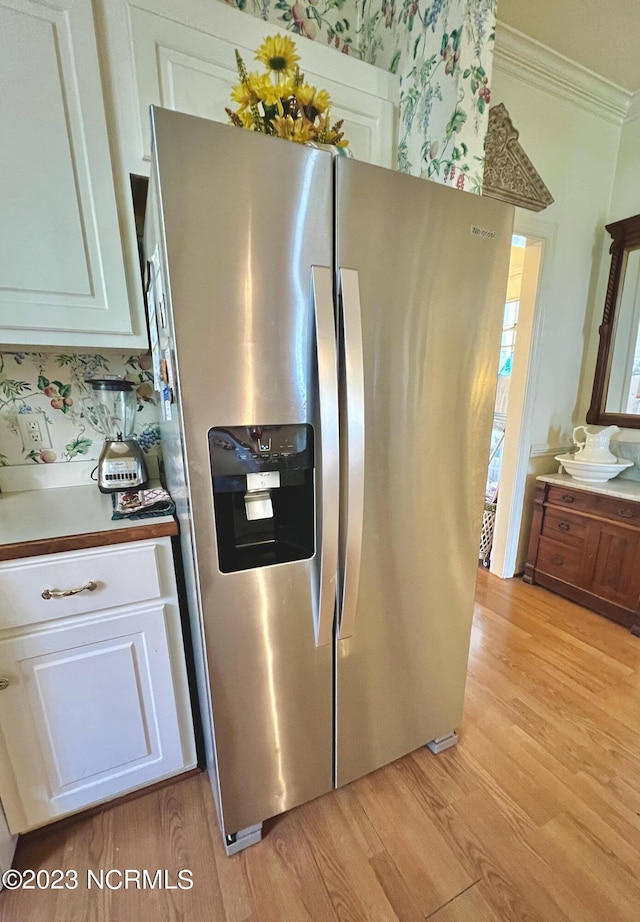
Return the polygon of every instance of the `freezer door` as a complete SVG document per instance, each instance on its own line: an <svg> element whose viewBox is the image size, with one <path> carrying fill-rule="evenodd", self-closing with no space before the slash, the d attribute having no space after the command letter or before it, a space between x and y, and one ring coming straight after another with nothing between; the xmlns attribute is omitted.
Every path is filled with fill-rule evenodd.
<svg viewBox="0 0 640 922"><path fill-rule="evenodd" d="M459 726L462 714L490 433L513 218L512 207L355 161L339 160L337 167L337 268L341 296L340 351L346 378L341 383L341 449L363 456L361 484L352 475L352 461L343 453L343 486L340 558L346 565L342 596L346 603L337 643L337 785L345 784ZM348 378L362 360L363 396L349 388ZM355 315L361 317L361 340L352 332Z"/></svg>
<svg viewBox="0 0 640 922"><path fill-rule="evenodd" d="M333 362L333 401L337 403L332 301L333 213L331 158L324 152L158 108L154 113L155 157L169 286L171 360L175 360L176 403L171 406L172 423L180 417L186 462L185 485L200 596L211 696L223 829L229 835L326 792L332 787L332 624L335 575L321 569L321 548L328 538L321 513L315 511L313 556L301 549L299 558L277 563L266 547L265 565L245 564L260 557L259 548L244 554L251 541L261 541L261 522L254 509L273 510L274 519L264 519L265 541L278 540L278 489L285 489L285 478L308 485L308 471L292 470L270 433L313 430L313 485L320 509L334 495L334 547L337 543L337 485L325 483L321 458L333 449L326 466L337 477L337 412L323 406L322 421L318 398L320 386L331 397L331 371ZM240 490L233 502L222 497L218 507L229 512L227 524L237 529L231 537L231 559L241 561L240 569L220 572L208 434L214 446L229 447L228 457L273 471L282 467L280 487L273 476L265 478L266 494L249 507L243 496L246 474L230 475L222 487ZM297 516L292 492L282 507ZM322 612L317 608L320 586L325 604ZM261 426L270 437L260 440Z"/></svg>

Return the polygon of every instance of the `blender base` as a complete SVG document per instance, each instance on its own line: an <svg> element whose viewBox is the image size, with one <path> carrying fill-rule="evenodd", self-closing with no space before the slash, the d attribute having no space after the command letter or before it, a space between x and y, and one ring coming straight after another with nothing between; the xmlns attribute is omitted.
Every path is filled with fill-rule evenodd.
<svg viewBox="0 0 640 922"><path fill-rule="evenodd" d="M140 447L135 439L126 440L106 440L98 464L98 475L97 480L100 491L104 493L143 489L148 485L149 480Z"/></svg>

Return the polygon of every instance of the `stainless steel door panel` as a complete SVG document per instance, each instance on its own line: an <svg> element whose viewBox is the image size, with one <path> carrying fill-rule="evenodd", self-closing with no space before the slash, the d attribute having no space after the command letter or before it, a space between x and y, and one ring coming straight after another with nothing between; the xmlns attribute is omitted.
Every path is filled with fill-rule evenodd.
<svg viewBox="0 0 640 922"><path fill-rule="evenodd" d="M310 295L310 266L332 266L332 230L331 159L326 153L173 112L155 110L156 148L177 355L177 389L181 400L191 502L210 679L224 831L230 834L329 790L332 784L332 646L315 646L312 590L315 562L311 559L222 575L218 568L207 432L213 426L317 423L314 321Z"/></svg>
<svg viewBox="0 0 640 922"><path fill-rule="evenodd" d="M360 580L353 636L337 642L337 784L344 784L455 728L461 720L484 490L513 213L508 206L356 162L338 162L338 266L358 270L363 336L366 446L364 468L364 514Z"/></svg>
<svg viewBox="0 0 640 922"><path fill-rule="evenodd" d="M205 609L205 626L224 828L226 833L237 831L328 791L332 787L331 666L331 647L315 647L309 566L298 562L225 575L220 579L208 574L199 546L200 575Z"/></svg>

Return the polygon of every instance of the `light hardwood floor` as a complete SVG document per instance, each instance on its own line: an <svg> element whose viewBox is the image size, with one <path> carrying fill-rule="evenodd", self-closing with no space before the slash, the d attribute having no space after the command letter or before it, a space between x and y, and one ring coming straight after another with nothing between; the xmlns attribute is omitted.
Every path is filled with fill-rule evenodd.
<svg viewBox="0 0 640 922"><path fill-rule="evenodd" d="M77 891L0 893L0 919L5 922L334 922L581 922L639 922L640 906L640 641L625 629L535 586L499 580L480 570L464 719L458 746L435 757L425 748L349 786L270 821L263 842L228 860L220 843L207 777L197 776L63 827L38 831L20 840L15 867L79 870ZM179 869L190 869L194 878L192 890L86 889L86 872L111 869L167 869L169 882L175 884Z"/></svg>

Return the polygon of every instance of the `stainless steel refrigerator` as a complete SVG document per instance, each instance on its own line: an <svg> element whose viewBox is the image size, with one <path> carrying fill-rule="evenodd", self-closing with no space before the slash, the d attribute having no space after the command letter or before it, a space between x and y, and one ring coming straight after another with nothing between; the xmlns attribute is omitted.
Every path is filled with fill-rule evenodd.
<svg viewBox="0 0 640 922"><path fill-rule="evenodd" d="M228 853L258 840L263 820L343 785L435 739L450 738L462 715L487 461L513 218L510 206L312 148L158 108L152 110L153 157L145 233L146 277L155 372L163 403L162 435L167 481L178 507L209 768Z"/></svg>

